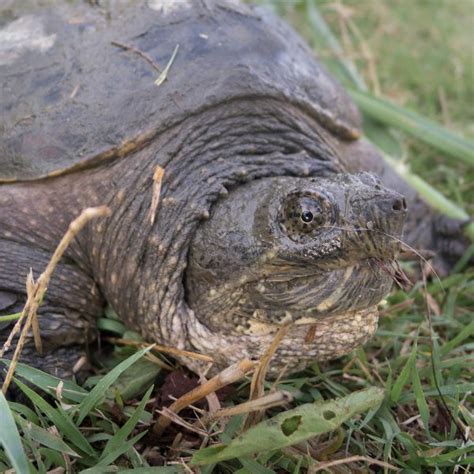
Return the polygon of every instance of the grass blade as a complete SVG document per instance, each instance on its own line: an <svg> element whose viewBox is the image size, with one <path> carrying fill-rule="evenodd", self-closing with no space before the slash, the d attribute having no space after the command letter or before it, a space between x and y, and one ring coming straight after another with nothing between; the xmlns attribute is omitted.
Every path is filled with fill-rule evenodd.
<svg viewBox="0 0 474 474"><path fill-rule="evenodd" d="M71 441L78 448L83 452L91 456L95 456L95 451L86 439L65 413L61 409L60 407L54 408L39 395L17 379L15 379L15 383L37 408L43 412L55 425L59 431L61 433Z"/></svg>
<svg viewBox="0 0 474 474"><path fill-rule="evenodd" d="M369 116L385 124L395 127L444 152L474 167L474 144L467 140L449 131L445 128L432 121L427 119L416 113L394 104L388 101L359 90L352 89L349 92L352 98L363 112Z"/></svg>
<svg viewBox="0 0 474 474"><path fill-rule="evenodd" d="M430 204L444 214L454 219L467 220L469 217L465 211L450 201L438 191L418 176L410 171L406 165L384 155L385 159L396 172L402 177Z"/></svg>
<svg viewBox="0 0 474 474"><path fill-rule="evenodd" d="M96 467L104 467L108 466L116 460L117 458L125 453L135 445L141 438L147 434L145 430L144 432L138 434L129 440L116 447L114 451L109 452L106 456L97 463Z"/></svg>
<svg viewBox="0 0 474 474"><path fill-rule="evenodd" d="M132 365L151 349L151 346L138 351L134 354L119 364L102 378L98 383L81 402L79 410L79 415L77 423L80 425L85 418L99 403L104 397L107 390L117 379L124 371Z"/></svg>
<svg viewBox="0 0 474 474"><path fill-rule="evenodd" d="M153 389L153 386L151 386L146 393L140 403L134 411L130 418L127 421L107 443L102 453L101 460L110 455L110 453L115 451L121 447L127 438L133 430L137 424L144 412L146 403L149 399ZM109 463L114 461L116 459L112 459Z"/></svg>
<svg viewBox="0 0 474 474"><path fill-rule="evenodd" d="M40 424L39 418L35 412L28 407L19 403L9 401L9 406L12 412L16 414L19 414L25 419L36 424Z"/></svg>
<svg viewBox="0 0 474 474"><path fill-rule="evenodd" d="M276 474L275 471L264 466L258 462L252 459L248 458L239 458L239 462L242 464L243 468L242 470L238 471L241 474L249 474L247 473L256 474Z"/></svg>
<svg viewBox="0 0 474 474"><path fill-rule="evenodd" d="M400 398L403 389L409 380L412 370L416 370L415 366L417 353L417 345L415 341L411 354L397 379L393 385L390 395L391 400L396 403Z"/></svg>
<svg viewBox="0 0 474 474"><path fill-rule="evenodd" d="M17 376L19 376L46 392L54 396L55 394L55 390L61 381L63 384L62 394L65 399L76 402L80 402L88 392L78 385L71 381L65 380L63 381L56 377L46 373L40 370L21 363L17 363L15 372ZM10 361L6 359L0 359L0 363L5 364L8 368Z"/></svg>
<svg viewBox="0 0 474 474"><path fill-rule="evenodd" d="M74 456L78 457L81 456L70 447L58 436L45 429L40 427L33 423L23 420L17 416L17 419L21 425L25 433L29 435L30 438L38 443L51 449L70 456Z"/></svg>
<svg viewBox="0 0 474 474"><path fill-rule="evenodd" d="M346 59L344 49L319 11L313 0L306 1L306 15L308 23L311 28L313 44L314 48L318 51L329 49L333 57L327 57L323 59L329 70L336 76L339 81L347 87L367 92L368 88L363 78L359 73L355 65L352 60ZM403 148L398 137L394 134L392 130L367 116L364 122L364 132L369 139L374 142L387 153L392 156L399 157L403 154Z"/></svg>
<svg viewBox="0 0 474 474"><path fill-rule="evenodd" d="M13 467L17 473L26 473L30 472L29 465L20 437L18 430L6 399L3 393L0 390L0 444L4 449Z"/></svg>
<svg viewBox="0 0 474 474"><path fill-rule="evenodd" d="M0 316L0 323L8 322L11 321L15 321L19 319L22 313L20 311L19 313L9 314L11 315Z"/></svg>
<svg viewBox="0 0 474 474"><path fill-rule="evenodd" d="M283 448L303 441L320 434L332 431L354 415L379 406L384 397L384 390L374 387L368 389L355 392L345 397L328 401L301 405L294 409L279 414L272 418L258 424L231 441L228 445L214 446L200 450L194 454L191 464L196 465L208 464L234 458L240 458L255 453Z"/></svg>
<svg viewBox="0 0 474 474"><path fill-rule="evenodd" d="M125 325L121 322L113 319L106 318L102 318L97 321L97 326L100 330L105 331L111 332L120 336L122 336L126 329Z"/></svg>
<svg viewBox="0 0 474 474"><path fill-rule="evenodd" d="M412 370L412 380L413 392L416 398L416 402L423 424L423 425L429 437L429 422L430 414L429 407L424 394L419 374L417 370Z"/></svg>
<svg viewBox="0 0 474 474"><path fill-rule="evenodd" d="M448 354L452 349L459 347L464 340L469 339L474 336L474 321L471 321L468 325L463 328L456 336L444 344L440 349L440 353L444 356Z"/></svg>
<svg viewBox="0 0 474 474"><path fill-rule="evenodd" d="M307 17L312 30L314 43L328 47L337 59L332 62L336 65L332 69L334 73L345 85L352 88L348 91L363 113L372 118L387 125L395 127L408 133L448 154L474 166L474 144L463 138L454 134L436 123L416 113L377 97L369 93L366 84L358 73L352 61L344 58L344 50L326 22L319 12L313 1L307 1Z"/></svg>
<svg viewBox="0 0 474 474"><path fill-rule="evenodd" d="M474 383L464 383L460 384L455 384L440 386L440 392L436 389L424 390L425 397L428 398L435 397L439 397L440 393L444 396L457 397L464 394L474 391ZM410 392L406 392L401 395L398 403L402 405L410 403L416 401L416 397L414 393Z"/></svg>
<svg viewBox="0 0 474 474"><path fill-rule="evenodd" d="M383 153L384 160L408 183L415 189L426 202L443 214L454 219L458 219L462 221L469 221L469 215L461 208L449 200L441 193L417 175L411 172L409 168L403 163L399 162ZM474 242L474 223L470 222L463 230L464 234L469 238L471 242Z"/></svg>
<svg viewBox="0 0 474 474"><path fill-rule="evenodd" d="M344 58L344 51L339 41L333 33L331 29L320 13L313 0L306 1L306 12L308 22L312 29L312 36L313 41L317 47L328 47L334 54L335 58L332 63L334 72L343 83L348 86L352 85L363 91L367 91L368 89L362 76L358 73L356 68L352 61Z"/></svg>
<svg viewBox="0 0 474 474"><path fill-rule="evenodd" d="M140 397L154 381L161 370L160 367L146 359L140 359L131 367L121 374L115 383L110 388L106 394L106 398L113 398L116 392L118 392L123 400L129 400Z"/></svg>
<svg viewBox="0 0 474 474"><path fill-rule="evenodd" d="M181 465L177 465L175 466L165 466L147 467L143 467L128 469L121 469L118 471L116 466L112 466L108 468L100 467L95 467L84 470L79 473L82 474L98 474L115 473L120 472L120 474L184 474L190 471L185 471Z"/></svg>

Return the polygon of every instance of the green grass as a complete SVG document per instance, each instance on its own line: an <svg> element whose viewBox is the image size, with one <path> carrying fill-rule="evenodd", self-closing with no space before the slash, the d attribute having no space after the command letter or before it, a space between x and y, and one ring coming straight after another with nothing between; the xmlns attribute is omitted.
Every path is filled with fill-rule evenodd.
<svg viewBox="0 0 474 474"><path fill-rule="evenodd" d="M423 115L450 130L469 138L474 139L474 75L473 52L474 35L472 25L474 21L473 3L469 0L448 1L444 0L399 0L395 2L372 0L347 0L342 3L348 10L351 19L358 28L373 58L381 94L396 104ZM450 198L465 208L470 216L474 213L474 167L453 160L450 156L407 136L403 136L404 156L414 171L441 190ZM346 43L345 50L349 57L353 57L358 70L362 73L371 91L374 92L374 84L369 73L368 62L362 58L360 42L351 38ZM333 2L321 0L317 3L335 32L342 38L339 17L335 11Z"/></svg>
<svg viewBox="0 0 474 474"><path fill-rule="evenodd" d="M101 473L106 472L188 472L192 464L201 463L200 472L249 473L310 472L326 462L355 457L353 461L330 468L335 473L391 471L382 464L395 466L405 473L434 472L467 472L474 461L473 429L474 357L474 270L463 268L445 279L428 281L426 289L421 281L407 292L394 290L384 305L377 335L367 344L350 355L331 363L315 364L302 373L280 380L276 388L291 393L294 400L286 410L277 407L266 412L268 420L239 436L243 419L239 415L210 427L210 444L223 443L226 447L200 448L202 438L177 426L160 440L150 442L148 430L157 415L150 400L160 393L164 372L133 349L116 346L102 364L101 374L90 378L82 388L72 382L63 382L22 365L16 373L44 391L36 392L20 384L20 388L35 406L7 402L0 397L0 440L5 446L0 452L0 473L14 466L23 473L28 462L30 471L44 473L61 466L67 472ZM444 127L444 131L474 138L473 5L469 0L435 1L344 0L347 11L361 36L345 38L333 2L319 1L315 3L341 43L346 58L354 62L372 98L374 93L406 110L411 110ZM437 188L468 214L473 215L474 167L433 143L425 143L409 131L391 130L383 120L371 129L371 137L395 159L402 159L426 181ZM353 80L342 77L346 73L330 44L322 45L306 15L312 1L286 2L268 1L311 42L318 42L321 56L350 87L360 90ZM248 400L249 381L241 383L222 403L227 406ZM136 338L110 315L99 324L105 330L126 338ZM376 82L361 54L361 37L375 60ZM278 440L268 445L268 438L277 427ZM334 398L349 397L351 410ZM182 416L192 423L197 417L190 411ZM169 448L180 431L185 441L175 441L175 449ZM366 463L368 459L377 460L378 465ZM315 422L304 424L310 415ZM377 388L383 388L382 402Z"/></svg>

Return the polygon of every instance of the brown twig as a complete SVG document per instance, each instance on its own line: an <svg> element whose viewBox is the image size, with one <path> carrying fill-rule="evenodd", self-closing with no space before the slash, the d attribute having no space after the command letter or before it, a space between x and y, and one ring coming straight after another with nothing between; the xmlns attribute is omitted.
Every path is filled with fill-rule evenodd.
<svg viewBox="0 0 474 474"><path fill-rule="evenodd" d="M221 409L221 405L218 397L216 393L212 392L206 396L206 399L208 407L208 412L212 414L213 413ZM208 381L204 374L200 374L199 377L199 381L201 385L207 382Z"/></svg>
<svg viewBox="0 0 474 474"><path fill-rule="evenodd" d="M173 369L173 367L168 364L160 359L160 358L149 352L145 355L145 359L161 368L170 371L174 370Z"/></svg>
<svg viewBox="0 0 474 474"><path fill-rule="evenodd" d="M27 313L28 308L29 304L29 298L28 298L26 303L15 325L11 331L1 350L0 351L0 358L2 358L4 354L8 351L16 334L20 331L23 320ZM28 286L28 282L27 280L27 284Z"/></svg>
<svg viewBox="0 0 474 474"><path fill-rule="evenodd" d="M111 44L124 50L136 54L146 60L156 71L161 72L161 69L159 65L155 62L153 58L146 53L132 46L121 43L117 41L111 41Z"/></svg>
<svg viewBox="0 0 474 474"><path fill-rule="evenodd" d="M76 361L72 369L72 373L75 374L79 373L83 367L84 368L88 363L88 360L86 356L84 355L83 355Z"/></svg>
<svg viewBox="0 0 474 474"><path fill-rule="evenodd" d="M182 418L175 412L164 406L161 410L157 410L160 416L164 417L168 419L172 422L187 429L188 430L193 432L201 436L208 437L209 435L204 429L198 428L195 424L191 424L187 422Z"/></svg>
<svg viewBox="0 0 474 474"><path fill-rule="evenodd" d="M3 392L5 395L13 376L19 358L27 337L29 331L36 317L37 311L42 301L52 275L56 267L70 243L82 228L91 220L98 217L104 217L110 215L110 209L104 205L100 207L90 208L83 210L79 216L71 223L52 256L45 270L40 276L36 282L31 282L31 286L27 289L28 293L28 298L20 318L10 334L0 353L0 358L10 346L14 337L20 328L22 319L27 315L25 323L19 338L18 342L2 387Z"/></svg>
<svg viewBox="0 0 474 474"><path fill-rule="evenodd" d="M174 403L167 408L176 414L188 406L205 397L210 393L215 392L220 389L241 379L250 371L254 369L256 364L248 359L245 359L233 365L224 370L204 384L195 388L178 399ZM160 436L166 428L171 422L169 418L161 415L153 427L153 431L156 436Z"/></svg>
<svg viewBox="0 0 474 474"><path fill-rule="evenodd" d="M194 359L212 363L215 360L210 356L206 355L178 349L157 344L153 344L151 348L159 352L172 354L177 356L188 357ZM130 339L125 339L119 338L109 337L105 339L105 340L114 344L123 345L133 346L142 348L143 347L149 347L150 344L145 342L137 341Z"/></svg>
<svg viewBox="0 0 474 474"><path fill-rule="evenodd" d="M221 409L209 414L202 419L202 423L205 424L213 421L219 418L226 417L258 411L262 411L289 403L294 400L290 392L284 391L278 391L263 396L255 400L251 400L231 407Z"/></svg>

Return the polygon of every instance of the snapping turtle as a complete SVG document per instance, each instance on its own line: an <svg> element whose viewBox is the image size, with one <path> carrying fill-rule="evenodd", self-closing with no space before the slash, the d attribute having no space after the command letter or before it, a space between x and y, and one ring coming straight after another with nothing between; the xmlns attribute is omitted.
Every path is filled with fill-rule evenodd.
<svg viewBox="0 0 474 474"><path fill-rule="evenodd" d="M216 370L245 357L260 357L284 321L291 325L274 357L272 369L300 369L313 360L331 359L346 353L367 340L377 328L377 304L391 288L391 278L384 270L396 258L406 216L405 241L412 245L437 251L440 262L448 263L459 247L459 226L437 216L361 137L359 112L338 83L333 80L294 31L271 13L230 0L129 2L107 11L90 3L14 2L0 15L0 78L2 86L0 160L0 315L18 311L25 302L25 278L31 267L38 276L70 222L85 207L106 204L113 210L109 218L90 223L76 238L57 268L38 314L45 354L35 354L30 341L23 354L25 360L45 370L63 374L69 372L86 344L96 336L95 321L108 303L127 325L151 341L213 355ZM153 174L158 165L165 170L158 207L153 210ZM190 368L198 369L197 362L183 359ZM3 340L11 328L3 326L0 336Z"/></svg>

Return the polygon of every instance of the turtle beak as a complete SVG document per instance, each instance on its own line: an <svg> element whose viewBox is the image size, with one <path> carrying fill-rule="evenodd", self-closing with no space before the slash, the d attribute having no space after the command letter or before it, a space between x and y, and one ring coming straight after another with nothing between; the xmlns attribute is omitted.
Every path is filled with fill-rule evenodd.
<svg viewBox="0 0 474 474"><path fill-rule="evenodd" d="M358 210L359 216L359 224L356 232L368 254L369 257L376 257L386 259L393 259L399 253L404 224L407 213L407 207L405 198L398 193L390 190L385 189L377 192L372 198L363 203L359 202Z"/></svg>

